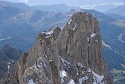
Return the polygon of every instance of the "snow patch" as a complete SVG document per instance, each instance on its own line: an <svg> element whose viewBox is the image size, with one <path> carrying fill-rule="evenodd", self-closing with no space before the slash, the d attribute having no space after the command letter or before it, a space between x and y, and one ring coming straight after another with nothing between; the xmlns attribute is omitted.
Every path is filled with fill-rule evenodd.
<svg viewBox="0 0 125 84"><path fill-rule="evenodd" d="M49 38L51 36L47 36L44 38Z"/></svg>
<svg viewBox="0 0 125 84"><path fill-rule="evenodd" d="M53 32L54 29L49 30L51 31L45 32L46 35L50 35L54 33Z"/></svg>
<svg viewBox="0 0 125 84"><path fill-rule="evenodd" d="M76 28L73 28L73 32L75 29Z"/></svg>
<svg viewBox="0 0 125 84"><path fill-rule="evenodd" d="M67 73L63 70L61 71L60 72L61 83L65 82L64 81L64 77L67 76Z"/></svg>
<svg viewBox="0 0 125 84"><path fill-rule="evenodd" d="M10 65L9 64L7 68L10 69Z"/></svg>
<svg viewBox="0 0 125 84"><path fill-rule="evenodd" d="M72 19L70 19L68 23L69 25L71 23Z"/></svg>
<svg viewBox="0 0 125 84"><path fill-rule="evenodd" d="M75 84L74 80L72 79L69 81L70 82L66 84Z"/></svg>
<svg viewBox="0 0 125 84"><path fill-rule="evenodd" d="M82 74L84 74L84 71L82 71Z"/></svg>
<svg viewBox="0 0 125 84"><path fill-rule="evenodd" d="M85 67L80 63L78 61L77 66L78 66L82 68L83 67Z"/></svg>
<svg viewBox="0 0 125 84"><path fill-rule="evenodd" d="M88 81L88 77L86 76L79 79L79 84L83 84L87 79Z"/></svg>
<svg viewBox="0 0 125 84"><path fill-rule="evenodd" d="M91 71L90 67L87 71L87 72L91 72Z"/></svg>
<svg viewBox="0 0 125 84"><path fill-rule="evenodd" d="M75 25L73 29L73 31L76 29L77 25L75 22Z"/></svg>
<svg viewBox="0 0 125 84"><path fill-rule="evenodd" d="M53 31L55 29L52 29L46 32L41 32L44 33L48 36L44 37L47 38L52 37Z"/></svg>
<svg viewBox="0 0 125 84"><path fill-rule="evenodd" d="M10 67L11 67L8 63L7 69L8 67L8 74L10 71Z"/></svg>
<svg viewBox="0 0 125 84"><path fill-rule="evenodd" d="M94 81L93 84L106 84L103 82L104 76L103 75L101 76L92 71Z"/></svg>
<svg viewBox="0 0 125 84"><path fill-rule="evenodd" d="M90 42L90 37L87 37L87 41Z"/></svg>
<svg viewBox="0 0 125 84"><path fill-rule="evenodd" d="M30 79L28 83L29 84L35 84L33 81L33 79Z"/></svg>
<svg viewBox="0 0 125 84"><path fill-rule="evenodd" d="M61 60L65 67L71 68L70 67L71 64L67 61L61 58Z"/></svg>
<svg viewBox="0 0 125 84"><path fill-rule="evenodd" d="M92 45L88 44L89 47Z"/></svg>
<svg viewBox="0 0 125 84"><path fill-rule="evenodd" d="M93 33L89 36L94 37L96 36L96 33Z"/></svg>
<svg viewBox="0 0 125 84"><path fill-rule="evenodd" d="M48 61L52 62L54 60L51 59Z"/></svg>
<svg viewBox="0 0 125 84"><path fill-rule="evenodd" d="M60 77L65 78L63 77L67 76L67 73L63 70L61 71L60 72Z"/></svg>

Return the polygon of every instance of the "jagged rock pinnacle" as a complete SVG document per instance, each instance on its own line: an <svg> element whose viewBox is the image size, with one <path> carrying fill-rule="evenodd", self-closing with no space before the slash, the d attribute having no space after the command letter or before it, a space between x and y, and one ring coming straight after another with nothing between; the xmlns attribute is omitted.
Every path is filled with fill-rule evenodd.
<svg viewBox="0 0 125 84"><path fill-rule="evenodd" d="M29 84L27 83L32 82L35 84L112 84L112 81L109 76L107 67L105 63L103 55L101 46L102 44L100 33L98 25L98 22L95 17L94 18L91 14L80 12L73 14L73 15L66 25L62 31L59 27L55 28L43 33L39 34L33 47L27 53L23 54L19 61L18 61L16 69L14 78L11 77L10 82L7 83L13 83L18 81L19 84ZM15 78L17 80L12 80Z"/></svg>

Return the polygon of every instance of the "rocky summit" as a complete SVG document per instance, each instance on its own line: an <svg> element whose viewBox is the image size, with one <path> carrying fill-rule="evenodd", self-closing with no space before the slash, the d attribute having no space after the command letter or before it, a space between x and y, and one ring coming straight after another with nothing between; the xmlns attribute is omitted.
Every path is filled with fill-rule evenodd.
<svg viewBox="0 0 125 84"><path fill-rule="evenodd" d="M62 29L58 27L55 28L45 32L43 32L39 34L34 45L29 51L24 53L20 58L16 65L15 70L14 68L14 73L7 78L5 79L4 84L113 84L112 80L110 77L107 66L104 60L102 48L102 42L98 25L98 22L95 17L94 18L91 14L80 12L73 14L73 15L67 23L66 26Z"/></svg>

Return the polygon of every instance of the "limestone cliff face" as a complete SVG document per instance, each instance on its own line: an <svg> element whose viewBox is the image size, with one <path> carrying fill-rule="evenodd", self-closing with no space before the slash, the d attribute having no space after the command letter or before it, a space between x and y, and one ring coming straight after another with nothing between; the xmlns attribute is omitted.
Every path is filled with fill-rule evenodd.
<svg viewBox="0 0 125 84"><path fill-rule="evenodd" d="M14 72L13 77L11 76L9 81L4 81L8 84L15 84L13 83L20 84L31 84L29 83L38 84L112 84L112 81L108 73L108 70L104 60L101 45L102 45L99 28L98 25L98 21L92 15L87 13L80 12L75 14L74 14L66 25L62 30L58 27L55 28L43 33L39 34L33 47L27 52L22 55L17 64Z"/></svg>

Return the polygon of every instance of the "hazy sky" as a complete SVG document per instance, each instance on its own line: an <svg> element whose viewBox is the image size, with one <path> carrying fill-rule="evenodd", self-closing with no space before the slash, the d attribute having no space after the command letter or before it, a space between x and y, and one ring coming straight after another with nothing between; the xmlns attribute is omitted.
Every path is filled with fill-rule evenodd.
<svg viewBox="0 0 125 84"><path fill-rule="evenodd" d="M92 6L97 5L109 4L120 5L125 4L125 0L0 0L1 1L17 2L21 2L31 5L43 5L58 4L65 4L75 6L85 6L94 5Z"/></svg>

